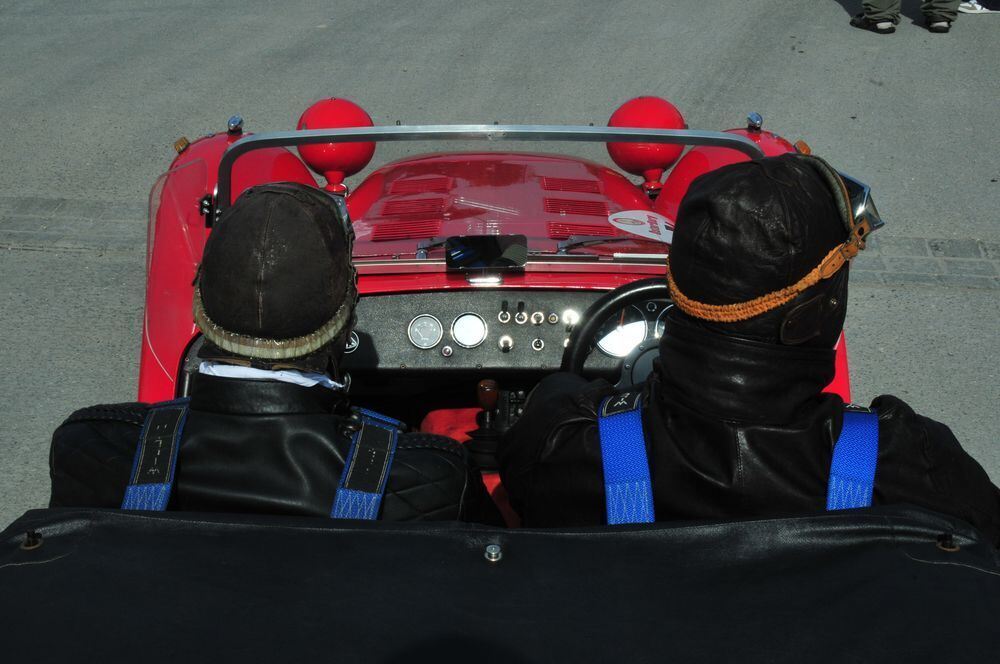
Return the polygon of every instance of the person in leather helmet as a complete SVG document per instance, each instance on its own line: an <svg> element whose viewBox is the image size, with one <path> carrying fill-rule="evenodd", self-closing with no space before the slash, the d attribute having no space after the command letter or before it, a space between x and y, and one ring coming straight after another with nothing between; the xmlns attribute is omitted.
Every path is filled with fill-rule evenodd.
<svg viewBox="0 0 1000 664"><path fill-rule="evenodd" d="M193 305L194 319L204 338L199 373L191 378L190 400L153 405L137 403L97 406L74 412L54 433L50 454L51 506L121 507L132 509L176 509L188 511L243 512L393 520L456 519L502 524L502 520L460 444L442 436L402 433L393 420L351 407L339 365L352 328L357 297L356 274L351 259L353 232L345 211L325 192L299 184L279 183L251 188L223 213L208 239L196 279Z"/></svg>
<svg viewBox="0 0 1000 664"><path fill-rule="evenodd" d="M669 260L668 279L675 306L669 310L656 367L645 385L637 387L655 520L722 519L804 514L826 509L833 452L845 422L845 405L839 396L822 392L834 376L834 349L845 319L848 291L848 260L862 247L869 228L854 219L842 178L822 160L811 156L791 154L723 167L694 180L680 207ZM529 396L522 418L503 436L498 453L503 483L525 526L566 526L611 523L597 412L615 391L605 380L589 382L573 374L559 373L546 377ZM877 449L872 504L908 503L966 519L1000 546L1000 494L980 465L964 451L947 426L918 414L896 396L880 396L870 406L877 415Z"/></svg>

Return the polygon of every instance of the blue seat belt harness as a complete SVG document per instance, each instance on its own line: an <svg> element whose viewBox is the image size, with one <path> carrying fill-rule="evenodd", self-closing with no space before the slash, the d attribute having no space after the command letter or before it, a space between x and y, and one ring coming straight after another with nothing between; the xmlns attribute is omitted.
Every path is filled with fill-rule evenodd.
<svg viewBox="0 0 1000 664"><path fill-rule="evenodd" d="M387 483L390 469L395 452L402 423L386 416L364 409L356 409L355 414L361 425L353 435L343 471L341 475L330 516L334 518L376 520Z"/></svg>
<svg viewBox="0 0 1000 664"><path fill-rule="evenodd" d="M875 479L879 441L879 425L877 413L869 410L850 407L843 413L843 425L833 452L827 495L827 511L867 507L871 506Z"/></svg>
<svg viewBox="0 0 1000 664"><path fill-rule="evenodd" d="M158 404L152 407L147 414L141 431L132 469L121 509L165 511L170 498L182 433L188 412L188 398Z"/></svg>
<svg viewBox="0 0 1000 664"><path fill-rule="evenodd" d="M607 521L609 525L633 523L647 523L655 521L652 491L648 458L642 424L641 390L613 395L602 402L598 414L598 420L605 488Z"/></svg>
<svg viewBox="0 0 1000 664"><path fill-rule="evenodd" d="M641 392L626 392L606 398L599 407L598 420L604 475L607 517L608 524L640 523L653 522L655 518L649 468L641 417ZM827 493L827 511L871 507L877 462L879 427L877 413L851 406L844 411L843 425L833 453Z"/></svg>
<svg viewBox="0 0 1000 664"><path fill-rule="evenodd" d="M331 511L331 518L341 518L375 520L378 514L402 426L401 422L365 409L354 409L360 426L354 433ZM189 400L185 398L154 405L147 413L136 450L132 470L121 508L129 510L166 511L170 499L182 436L189 409Z"/></svg>

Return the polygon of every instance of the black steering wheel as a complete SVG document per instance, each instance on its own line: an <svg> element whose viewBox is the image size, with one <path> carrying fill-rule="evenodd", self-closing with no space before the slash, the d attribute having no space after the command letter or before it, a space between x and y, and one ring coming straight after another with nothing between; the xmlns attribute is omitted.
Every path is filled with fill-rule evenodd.
<svg viewBox="0 0 1000 664"><path fill-rule="evenodd" d="M616 313L629 306L645 300L669 300L671 295L664 276L635 281L610 291L593 303L583 314L579 323L572 332L562 358L561 370L582 375L585 361L596 343L596 336L603 323ZM622 388L639 381L632 379L638 373L643 381L649 370L639 371L639 364L652 368L652 359L657 353L657 345L648 342L638 345L622 362L621 375L616 387Z"/></svg>

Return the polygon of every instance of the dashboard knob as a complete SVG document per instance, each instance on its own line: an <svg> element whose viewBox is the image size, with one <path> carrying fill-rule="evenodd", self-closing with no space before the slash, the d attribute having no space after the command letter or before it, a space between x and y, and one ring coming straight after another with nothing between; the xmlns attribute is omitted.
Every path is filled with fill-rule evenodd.
<svg viewBox="0 0 1000 664"><path fill-rule="evenodd" d="M512 349L513 345L513 339L508 335L502 335L498 341L498 345L499 349L503 352L508 352Z"/></svg>
<svg viewBox="0 0 1000 664"><path fill-rule="evenodd" d="M541 311L537 311L532 313L530 319L533 325L540 325L545 321L545 316Z"/></svg>
<svg viewBox="0 0 1000 664"><path fill-rule="evenodd" d="M528 319L528 315L525 311L520 311L514 315L514 319L517 324L525 324Z"/></svg>
<svg viewBox="0 0 1000 664"><path fill-rule="evenodd" d="M533 350L537 351L541 351L544 347L544 342L541 338L536 338L531 342L531 346Z"/></svg>
<svg viewBox="0 0 1000 664"><path fill-rule="evenodd" d="M563 312L562 317L563 323L569 327L575 326L580 320L580 314L576 311L572 309L568 309Z"/></svg>

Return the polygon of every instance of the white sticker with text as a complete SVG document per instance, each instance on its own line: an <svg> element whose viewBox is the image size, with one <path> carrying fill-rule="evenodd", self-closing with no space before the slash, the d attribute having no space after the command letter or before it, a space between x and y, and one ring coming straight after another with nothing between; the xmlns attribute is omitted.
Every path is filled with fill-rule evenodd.
<svg viewBox="0 0 1000 664"><path fill-rule="evenodd" d="M668 244L672 242L673 222L663 215L656 212L645 210L626 210L609 215L609 223L619 230L647 239Z"/></svg>

